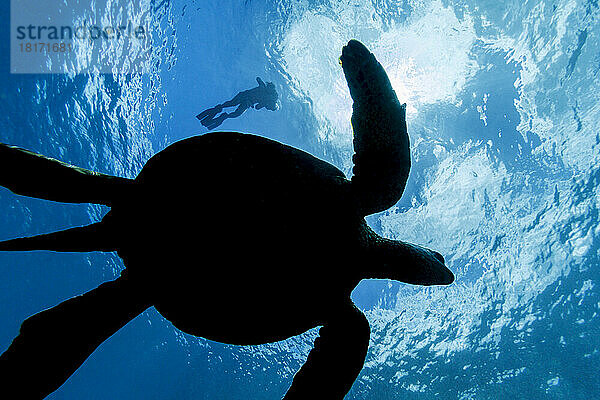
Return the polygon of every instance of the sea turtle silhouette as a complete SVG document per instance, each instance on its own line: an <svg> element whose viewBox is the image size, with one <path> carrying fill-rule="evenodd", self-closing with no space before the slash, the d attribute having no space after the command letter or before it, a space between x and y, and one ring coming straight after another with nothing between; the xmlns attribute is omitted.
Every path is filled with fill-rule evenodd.
<svg viewBox="0 0 600 400"><path fill-rule="evenodd" d="M382 278L420 285L447 285L455 280L440 254L422 247L378 236L365 222L364 217L387 209L400 200L410 169L409 143L405 119L405 105L400 104L383 68L362 43L352 40L343 48L340 60L354 102L352 120L355 150L353 176L349 181L339 169L305 152L262 137L234 132L211 133L176 142L150 159L135 180L95 173L13 147L0 147L0 184L19 194L63 202L88 202L110 205L111 209L100 223L35 237L14 239L0 243L0 250L117 251L127 267L119 278L26 319L18 335L0 359L3 390L15 389L20 398L42 398L57 389L103 341L151 305L184 333L241 346L282 340L322 325L305 365L296 374L284 399L341 399L349 390L362 367L369 343L370 329L366 318L350 299L351 292L362 279Z"/></svg>

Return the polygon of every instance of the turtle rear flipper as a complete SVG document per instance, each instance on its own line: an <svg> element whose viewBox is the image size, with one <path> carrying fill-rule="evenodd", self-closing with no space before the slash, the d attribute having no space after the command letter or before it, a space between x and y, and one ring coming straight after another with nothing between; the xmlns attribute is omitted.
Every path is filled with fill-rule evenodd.
<svg viewBox="0 0 600 400"><path fill-rule="evenodd" d="M102 204L110 206L121 197L125 196L134 180L98 173L64 163L17 147L0 144L0 185L17 194L32 197L60 202L73 203L89 203Z"/></svg>
<svg viewBox="0 0 600 400"><path fill-rule="evenodd" d="M62 385L83 363L99 345L152 304L145 300L125 278L120 278L114 281L105 283L92 291L65 301L54 307L34 315L23 322L19 333L10 346L0 357L0 380L4 393L13 393L13 398L30 399L42 399Z"/></svg>
<svg viewBox="0 0 600 400"><path fill-rule="evenodd" d="M354 146L352 187L359 213L364 216L385 210L394 205L400 198L404 190L410 169L410 149L405 117L406 105L400 104L385 71L381 65L363 44L352 39L344 48L340 59L353 101L352 125L354 134Z"/></svg>
<svg viewBox="0 0 600 400"><path fill-rule="evenodd" d="M4 241L0 241L0 251L20 251L43 250L62 252L83 252L98 251L109 252L117 250L117 245L115 242L115 236L104 221L81 227L72 228L56 232L29 237L19 238Z"/></svg>

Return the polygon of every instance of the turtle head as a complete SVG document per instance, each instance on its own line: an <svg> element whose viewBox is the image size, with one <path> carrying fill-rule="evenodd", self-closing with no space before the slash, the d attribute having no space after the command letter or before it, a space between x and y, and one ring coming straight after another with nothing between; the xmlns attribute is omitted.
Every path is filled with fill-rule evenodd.
<svg viewBox="0 0 600 400"><path fill-rule="evenodd" d="M437 252L420 246L400 241L392 240L381 237L373 233L366 260L366 268L363 278L372 279L389 279L416 285L450 285L454 280L454 274L446 267L443 256Z"/></svg>

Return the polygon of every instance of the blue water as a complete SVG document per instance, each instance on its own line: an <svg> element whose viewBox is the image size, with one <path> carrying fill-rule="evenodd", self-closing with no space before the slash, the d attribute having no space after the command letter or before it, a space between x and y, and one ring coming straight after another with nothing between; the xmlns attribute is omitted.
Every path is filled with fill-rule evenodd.
<svg viewBox="0 0 600 400"><path fill-rule="evenodd" d="M428 246L442 252L458 280L449 288L422 288L386 281L363 281L352 296L368 317L373 332L366 364L347 399L600 399L600 292L599 288L600 124L600 12L597 1L392 0L308 1L162 1L148 3L155 41L148 75L9 75L8 24L1 24L0 140L97 171L134 177L149 157L176 140L206 132L193 115L253 86L256 75L276 84L282 101L279 112L250 110L238 119L226 121L220 128L256 133L302 148L351 173L351 102L337 59L343 44L352 37L363 41L385 66L401 101L407 103L413 165L406 192L396 207L367 219L379 233ZM280 399L309 352L317 330L279 343L248 347L229 346L182 334L151 308L104 343L50 399ZM124 266L115 254L0 253L0 351L5 351L26 317L116 277ZM22 197L0 189L0 238L42 233L99 220L108 209L93 205L66 205ZM3 19L8 22L9 6L0 5Z"/></svg>

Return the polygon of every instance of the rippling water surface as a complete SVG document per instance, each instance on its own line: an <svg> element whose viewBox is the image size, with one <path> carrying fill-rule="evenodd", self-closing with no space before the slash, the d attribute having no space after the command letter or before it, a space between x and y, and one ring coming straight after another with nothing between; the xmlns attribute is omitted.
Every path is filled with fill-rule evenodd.
<svg viewBox="0 0 600 400"><path fill-rule="evenodd" d="M162 1L143 2L142 10L151 15L153 46L147 75L9 75L6 56L2 60L0 95L0 140L102 172L134 177L148 158L171 142L204 132L193 115L254 85L256 75L277 85L282 106L278 112L252 111L222 124L221 129L258 133L304 149L351 173L351 101L337 60L343 44L353 37L365 42L386 68L400 100L407 103L413 167L405 195L396 206L367 220L382 235L419 243L440 250L457 276L456 284L446 288L421 288L385 281L362 282L352 297L366 313L373 329L367 363L347 399L590 399L600 397L599 273L600 109L600 11L596 1L446 1L434 0L258 1ZM182 334L151 308L106 342L51 399L279 399L311 348L316 330L280 343L248 347L227 346ZM0 349L6 349L24 318L118 275L123 266L116 254L62 254L38 252L0 254ZM0 232L3 238L40 233L99 220L107 210L99 206L64 205L16 196L0 190ZM8 5L1 6L8 21Z"/></svg>

